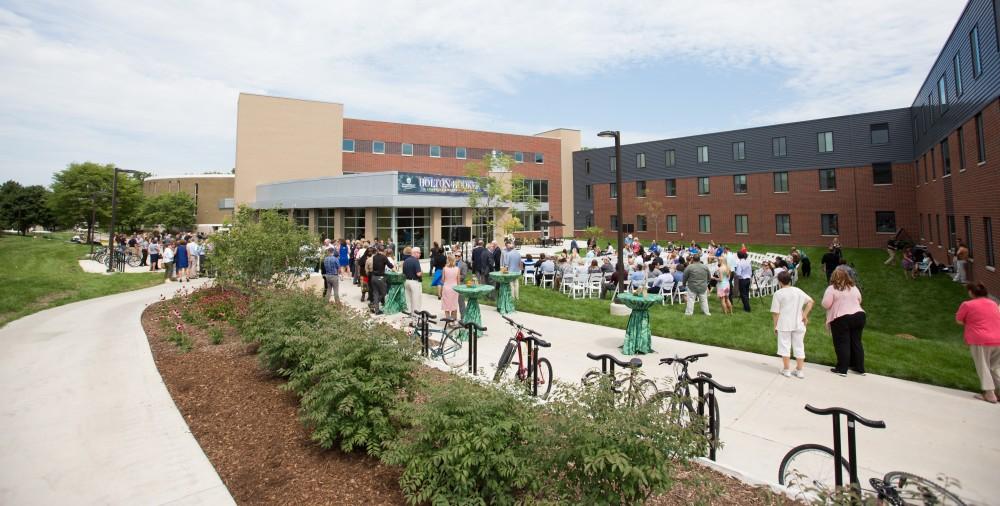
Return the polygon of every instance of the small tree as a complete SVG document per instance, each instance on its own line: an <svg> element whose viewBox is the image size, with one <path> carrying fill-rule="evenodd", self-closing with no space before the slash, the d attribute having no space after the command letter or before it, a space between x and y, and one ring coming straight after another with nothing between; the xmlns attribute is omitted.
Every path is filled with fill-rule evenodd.
<svg viewBox="0 0 1000 506"><path fill-rule="evenodd" d="M505 234L508 235L513 233L524 229L524 226L520 220L517 216L512 216L504 221L502 225Z"/></svg>
<svg viewBox="0 0 1000 506"><path fill-rule="evenodd" d="M653 227L654 240L658 240L658 225L663 209L663 203L657 200L645 199L642 205L646 216L648 220L652 221Z"/></svg>
<svg viewBox="0 0 1000 506"><path fill-rule="evenodd" d="M196 218L197 206L193 197L185 192L175 192L162 194L146 199L141 210L142 223L149 227L162 226L169 230L190 230L196 225Z"/></svg>
<svg viewBox="0 0 1000 506"><path fill-rule="evenodd" d="M526 210L533 212L538 209L538 200L531 195L525 182L524 176L511 172L511 168L514 164L514 159L504 154L491 153L484 156L481 161L471 162L466 165L466 174L478 184L479 192L470 192L468 197L469 207L473 208L478 215L486 218L482 221L490 231L496 230L500 214L515 202L524 204ZM510 174L509 183L502 178L493 174L505 172Z"/></svg>
<svg viewBox="0 0 1000 506"><path fill-rule="evenodd" d="M318 240L304 228L296 225L289 217L285 211L274 209L256 211L246 206L241 206L234 215L228 233L214 234L210 239L213 249L211 256L212 267L217 270L217 282L247 288L266 286L288 287L298 280L302 273L316 265L314 250Z"/></svg>
<svg viewBox="0 0 1000 506"><path fill-rule="evenodd" d="M596 226L592 226L585 229L584 232L585 238L586 236L588 240L596 243L599 238L603 237L604 229Z"/></svg>

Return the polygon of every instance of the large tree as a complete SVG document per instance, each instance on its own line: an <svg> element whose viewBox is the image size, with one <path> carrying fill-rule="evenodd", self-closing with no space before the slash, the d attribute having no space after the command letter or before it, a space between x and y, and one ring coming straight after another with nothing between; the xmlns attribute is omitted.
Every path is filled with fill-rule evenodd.
<svg viewBox="0 0 1000 506"><path fill-rule="evenodd" d="M108 223L111 213L112 188L114 176L114 164L101 165L91 162L69 164L67 168L53 175L52 193L50 207L60 224L69 227L85 222L89 230L93 229L95 222ZM124 228L135 228L140 222L140 209L143 198L141 177L125 173L118 173L116 222Z"/></svg>
<svg viewBox="0 0 1000 506"><path fill-rule="evenodd" d="M515 162L512 158L504 154L491 154L484 155L481 161L471 162L466 165L466 174L478 184L480 192L470 192L468 198L469 206L479 215L489 231L496 230L498 223L505 229L516 229L516 223L506 223L517 219L515 216L508 217L502 225L500 221L505 211L515 203L519 203L528 211L535 211L538 207L538 200L530 195L524 176L512 172L511 168ZM487 243L491 238L483 237Z"/></svg>
<svg viewBox="0 0 1000 506"><path fill-rule="evenodd" d="M8 181L0 187L0 223L3 227L17 230L19 234L24 235L34 226L40 225L50 229L53 225L52 215L47 206L50 196L50 192L42 186L36 185L25 187L14 181Z"/></svg>
<svg viewBox="0 0 1000 506"><path fill-rule="evenodd" d="M180 231L193 229L196 223L196 217L197 207L194 198L186 192L174 192L161 194L144 200L140 215L143 224L148 227L162 226L169 230Z"/></svg>

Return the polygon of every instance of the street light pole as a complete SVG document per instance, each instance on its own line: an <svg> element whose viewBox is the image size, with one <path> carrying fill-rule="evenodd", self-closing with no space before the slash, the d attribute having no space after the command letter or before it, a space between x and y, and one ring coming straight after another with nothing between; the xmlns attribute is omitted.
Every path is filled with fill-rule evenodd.
<svg viewBox="0 0 1000 506"><path fill-rule="evenodd" d="M108 273L112 273L114 264L115 256L114 234L116 217L117 191L117 183L118 173L122 172L134 174L138 172L133 170L123 169L115 167L113 177L112 200L112 206L109 231L109 241L108 250L110 257L107 270Z"/></svg>
<svg viewBox="0 0 1000 506"><path fill-rule="evenodd" d="M622 167L621 154L620 131L603 131L598 134L599 137L613 137L615 141L615 165L616 195L617 231L617 258L616 269L618 273L618 292L624 291L624 275L625 271L624 262L624 256L622 252L624 246L622 196Z"/></svg>

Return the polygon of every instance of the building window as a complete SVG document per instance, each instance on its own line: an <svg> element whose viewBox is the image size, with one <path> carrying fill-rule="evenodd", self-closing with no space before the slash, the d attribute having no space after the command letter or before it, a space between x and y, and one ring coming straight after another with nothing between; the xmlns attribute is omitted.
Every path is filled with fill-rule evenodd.
<svg viewBox="0 0 1000 506"><path fill-rule="evenodd" d="M375 211L375 221L376 225L375 230L375 238L391 238L393 226L394 210L393 208L377 208Z"/></svg>
<svg viewBox="0 0 1000 506"><path fill-rule="evenodd" d="M933 91L927 95L927 100L926 105L924 108L927 119L927 124L933 124L936 118L935 113L933 97Z"/></svg>
<svg viewBox="0 0 1000 506"><path fill-rule="evenodd" d="M839 235L839 219L838 214L821 214L821 234L825 236L835 236Z"/></svg>
<svg viewBox="0 0 1000 506"><path fill-rule="evenodd" d="M984 244L986 256L986 265L990 267L995 267L996 265L995 260L993 239L991 217L983 217L984 235Z"/></svg>
<svg viewBox="0 0 1000 506"><path fill-rule="evenodd" d="M876 231L880 233L894 233L897 231L896 226L895 213L892 211L876 211Z"/></svg>
<svg viewBox="0 0 1000 506"><path fill-rule="evenodd" d="M472 231L473 239L480 238L486 241L494 235L494 231L490 227L490 211L479 208L473 210L473 220Z"/></svg>
<svg viewBox="0 0 1000 506"><path fill-rule="evenodd" d="M666 215L666 231L669 233L677 233L677 215Z"/></svg>
<svg viewBox="0 0 1000 506"><path fill-rule="evenodd" d="M986 160L986 148L984 134L984 130L982 114L980 113L975 116L975 123L977 142L977 161L983 164Z"/></svg>
<svg viewBox="0 0 1000 506"><path fill-rule="evenodd" d="M335 231L335 213L334 209L328 208L317 209L317 232L320 236L321 239L335 239L334 235Z"/></svg>
<svg viewBox="0 0 1000 506"><path fill-rule="evenodd" d="M956 229L955 219L954 215L946 215L948 231L948 242L949 248L955 249L956 247L955 241L957 236Z"/></svg>
<svg viewBox="0 0 1000 506"><path fill-rule="evenodd" d="M616 215L611 215L610 218L610 227L611 231L617 231L619 227L618 220L618 216Z"/></svg>
<svg viewBox="0 0 1000 506"><path fill-rule="evenodd" d="M585 185L585 188L586 200L592 200L592 186L590 185Z"/></svg>
<svg viewBox="0 0 1000 506"><path fill-rule="evenodd" d="M892 184L892 166L890 162L872 163L873 173L873 184L880 185Z"/></svg>
<svg viewBox="0 0 1000 506"><path fill-rule="evenodd" d="M820 169L819 172L820 186L820 190L823 191L836 190L836 174L835 169Z"/></svg>
<svg viewBox="0 0 1000 506"><path fill-rule="evenodd" d="M970 216L965 216L964 218L965 238L965 244L968 250L968 254L969 258L973 258L973 245L972 224Z"/></svg>
<svg viewBox="0 0 1000 506"><path fill-rule="evenodd" d="M885 144L889 143L889 127L888 123L870 124L870 140L872 145Z"/></svg>
<svg viewBox="0 0 1000 506"><path fill-rule="evenodd" d="M344 230L344 237L349 240L361 239L365 237L365 209L361 208L348 208L343 210Z"/></svg>
<svg viewBox="0 0 1000 506"><path fill-rule="evenodd" d="M709 177L698 177L698 195L706 195L710 194L710 186Z"/></svg>
<svg viewBox="0 0 1000 506"><path fill-rule="evenodd" d="M429 251L431 230L431 217L429 208L395 208L396 222L396 235L395 239L399 248L406 246L420 247L424 251Z"/></svg>
<svg viewBox="0 0 1000 506"><path fill-rule="evenodd" d="M699 215L699 232L706 234L711 233L711 215Z"/></svg>
<svg viewBox="0 0 1000 506"><path fill-rule="evenodd" d="M457 159L466 159L467 157L467 148L463 147L456 147L455 150L455 155Z"/></svg>
<svg viewBox="0 0 1000 506"><path fill-rule="evenodd" d="M646 160L645 153L638 153L636 156L636 168L639 169L645 169L646 167Z"/></svg>
<svg viewBox="0 0 1000 506"><path fill-rule="evenodd" d="M786 137L776 137L772 139L772 151L774 157L783 157L787 155L786 146Z"/></svg>
<svg viewBox="0 0 1000 506"><path fill-rule="evenodd" d="M733 178L734 189L734 193L739 194L746 194L748 191L748 182L747 175L734 175Z"/></svg>
<svg viewBox="0 0 1000 506"><path fill-rule="evenodd" d="M402 144L401 145L401 155L404 156L413 156L413 151L414 149L413 144L409 143L404 143Z"/></svg>
<svg viewBox="0 0 1000 506"><path fill-rule="evenodd" d="M697 146L697 159L698 163L709 163L709 150L708 146Z"/></svg>
<svg viewBox="0 0 1000 506"><path fill-rule="evenodd" d="M523 192L517 192L519 193L514 200L518 202L526 202L533 201L541 203L549 203L548 180L530 179L524 179L522 182Z"/></svg>
<svg viewBox="0 0 1000 506"><path fill-rule="evenodd" d="M919 213L919 217L918 221L919 225L919 231L920 235L919 236L922 240L926 238L924 226L923 215L923 213Z"/></svg>
<svg viewBox="0 0 1000 506"><path fill-rule="evenodd" d="M355 151L355 141L352 139L343 139L342 144L342 151L352 153Z"/></svg>
<svg viewBox="0 0 1000 506"><path fill-rule="evenodd" d="M646 216L642 215L636 215L636 232L647 232L647 223Z"/></svg>
<svg viewBox="0 0 1000 506"><path fill-rule="evenodd" d="M977 78L981 75L982 71L979 43L978 26L975 26L970 33L969 37L970 41L971 52L973 72L973 77Z"/></svg>
<svg viewBox="0 0 1000 506"><path fill-rule="evenodd" d="M947 176L951 174L950 153L948 139L946 138L941 141L940 146L942 158L942 166L943 176Z"/></svg>
<svg viewBox="0 0 1000 506"><path fill-rule="evenodd" d="M939 115L943 115L947 111L948 107L947 91L946 86L946 78L943 74L938 81L939 106Z"/></svg>
<svg viewBox="0 0 1000 506"><path fill-rule="evenodd" d="M637 197L646 197L646 181L636 181L636 193Z"/></svg>
<svg viewBox="0 0 1000 506"><path fill-rule="evenodd" d="M514 159L515 163L523 163L524 159L524 155L523 152L517 151L514 154Z"/></svg>
<svg viewBox="0 0 1000 506"><path fill-rule="evenodd" d="M549 221L549 213L546 211L537 211L533 212L527 211L521 211L513 213L522 224L525 230L532 231L542 231L541 221Z"/></svg>
<svg viewBox="0 0 1000 506"><path fill-rule="evenodd" d="M676 197L677 193L676 183L676 179L666 179L665 182L666 192L666 196L671 197Z"/></svg>
<svg viewBox="0 0 1000 506"><path fill-rule="evenodd" d="M293 218L296 225L308 229L310 224L309 221L309 209L293 209Z"/></svg>
<svg viewBox="0 0 1000 506"><path fill-rule="evenodd" d="M441 147L437 145L433 145L429 146L429 156L432 157L439 158L441 155Z"/></svg>
<svg viewBox="0 0 1000 506"><path fill-rule="evenodd" d="M955 85L956 96L959 97L963 94L964 91L962 79L960 56L960 53L956 53L953 59L953 69Z"/></svg>
<svg viewBox="0 0 1000 506"><path fill-rule="evenodd" d="M543 153L539 152L535 152L537 153L534 153L534 162L537 164L543 164L544 162L544 157Z"/></svg>
<svg viewBox="0 0 1000 506"><path fill-rule="evenodd" d="M935 149L931 147L930 154L931 174L932 180L936 180L936 156Z"/></svg>
<svg viewBox="0 0 1000 506"><path fill-rule="evenodd" d="M963 129L961 126L957 128L958 151L959 161L959 165L960 171L964 171L966 162L965 161L965 155L964 134Z"/></svg>
<svg viewBox="0 0 1000 506"><path fill-rule="evenodd" d="M453 243L457 242L457 228L462 227L464 223L463 214L463 208L441 208L441 235L442 241L449 243Z"/></svg>
<svg viewBox="0 0 1000 506"><path fill-rule="evenodd" d="M612 174L616 174L615 173L617 169L617 161L615 156L611 156L610 159L610 169Z"/></svg>
<svg viewBox="0 0 1000 506"><path fill-rule="evenodd" d="M675 166L676 162L676 155L674 149L670 149L665 151L665 167L669 168Z"/></svg>
<svg viewBox="0 0 1000 506"><path fill-rule="evenodd" d="M386 145L384 141L372 141L372 153L377 154L385 154Z"/></svg>
<svg viewBox="0 0 1000 506"><path fill-rule="evenodd" d="M745 149L745 142L743 141L732 143L733 153L733 160L745 160L746 156Z"/></svg>
<svg viewBox="0 0 1000 506"><path fill-rule="evenodd" d="M817 134L818 144L818 152L822 153L833 152L834 150L833 138L833 134L832 130L827 132L821 132Z"/></svg>
<svg viewBox="0 0 1000 506"><path fill-rule="evenodd" d="M928 213L927 218L927 232L931 242L934 242L934 230L932 221L932 217L930 213Z"/></svg>
<svg viewBox="0 0 1000 506"><path fill-rule="evenodd" d="M588 158L584 160L584 162L585 170L586 174L590 174L590 162L589 158Z"/></svg>
<svg viewBox="0 0 1000 506"><path fill-rule="evenodd" d="M790 215L786 214L775 214L776 232L777 235L790 235Z"/></svg>
<svg viewBox="0 0 1000 506"><path fill-rule="evenodd" d="M748 234L748 215L735 215L735 234Z"/></svg>
<svg viewBox="0 0 1000 506"><path fill-rule="evenodd" d="M785 193L789 192L788 173L783 171L781 172L775 172L773 175L773 184L775 193Z"/></svg>
<svg viewBox="0 0 1000 506"><path fill-rule="evenodd" d="M615 199L618 197L617 184L615 183L610 183L610 198Z"/></svg>

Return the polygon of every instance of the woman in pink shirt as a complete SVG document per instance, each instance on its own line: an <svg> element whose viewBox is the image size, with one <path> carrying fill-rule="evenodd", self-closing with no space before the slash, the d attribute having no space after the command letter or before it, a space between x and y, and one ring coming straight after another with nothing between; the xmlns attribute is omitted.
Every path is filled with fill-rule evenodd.
<svg viewBox="0 0 1000 506"><path fill-rule="evenodd" d="M849 368L861 375L865 375L864 352L861 339L866 319L865 313L861 306L862 295L846 271L838 269L831 274L830 283L823 296L822 305L827 311L826 322L833 336L833 342L837 358L837 364L830 372L846 377Z"/></svg>
<svg viewBox="0 0 1000 506"><path fill-rule="evenodd" d="M971 299L962 303L956 314L956 322L964 326L964 339L969 346L980 381L983 394L978 397L990 403L997 403L1000 392L1000 307L988 297L988 291L982 283L968 283L966 287Z"/></svg>

